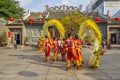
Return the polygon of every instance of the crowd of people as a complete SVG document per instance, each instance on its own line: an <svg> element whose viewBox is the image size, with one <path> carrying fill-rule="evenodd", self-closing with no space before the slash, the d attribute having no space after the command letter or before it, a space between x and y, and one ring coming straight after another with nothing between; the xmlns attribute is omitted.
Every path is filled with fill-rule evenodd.
<svg viewBox="0 0 120 80"><path fill-rule="evenodd" d="M47 36L45 36L45 40L44 41L40 39L39 38L38 45L38 52L41 53L43 52L43 47L45 50L45 61L49 61L50 59L51 46L53 46L54 58L53 56L54 61L58 61L58 53L62 54L61 55L62 61L66 61L67 65L66 66L66 70L68 70L68 72L71 68L70 69L71 65L72 60L71 62L72 59L73 61L73 66L77 68L78 70L82 69L83 65L82 67L83 62L83 58L81 52L82 43L80 39L79 41L78 35L75 35L73 39L73 36L70 34L68 34L68 38L66 39L60 40L59 38L55 37L54 37L51 42L51 39Z"/></svg>

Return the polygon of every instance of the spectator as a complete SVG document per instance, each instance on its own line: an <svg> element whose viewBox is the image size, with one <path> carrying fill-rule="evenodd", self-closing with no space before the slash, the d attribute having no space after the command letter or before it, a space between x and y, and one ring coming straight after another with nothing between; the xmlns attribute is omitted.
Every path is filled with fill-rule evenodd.
<svg viewBox="0 0 120 80"><path fill-rule="evenodd" d="M62 43L60 39L58 39L58 53L60 53L60 51Z"/></svg>
<svg viewBox="0 0 120 80"><path fill-rule="evenodd" d="M14 49L17 49L16 38L14 41Z"/></svg>
<svg viewBox="0 0 120 80"><path fill-rule="evenodd" d="M111 44L109 42L107 45L107 49L111 49Z"/></svg>
<svg viewBox="0 0 120 80"><path fill-rule="evenodd" d="M105 46L105 41L103 39L102 43L102 47L104 50Z"/></svg>

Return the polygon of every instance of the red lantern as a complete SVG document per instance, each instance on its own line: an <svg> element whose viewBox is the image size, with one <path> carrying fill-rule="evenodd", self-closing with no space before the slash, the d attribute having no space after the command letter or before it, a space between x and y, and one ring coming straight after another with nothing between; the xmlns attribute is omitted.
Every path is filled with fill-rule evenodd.
<svg viewBox="0 0 120 80"><path fill-rule="evenodd" d="M30 18L29 21L30 23L34 22L34 18Z"/></svg>
<svg viewBox="0 0 120 80"><path fill-rule="evenodd" d="M120 17L116 17L115 20L118 21L120 20Z"/></svg>
<svg viewBox="0 0 120 80"><path fill-rule="evenodd" d="M11 32L8 32L8 38L12 37L11 36Z"/></svg>
<svg viewBox="0 0 120 80"><path fill-rule="evenodd" d="M94 21L99 22L100 20L100 18L98 17L94 19L96 20Z"/></svg>
<svg viewBox="0 0 120 80"><path fill-rule="evenodd" d="M14 18L10 17L12 18L9 18L9 21L14 21Z"/></svg>

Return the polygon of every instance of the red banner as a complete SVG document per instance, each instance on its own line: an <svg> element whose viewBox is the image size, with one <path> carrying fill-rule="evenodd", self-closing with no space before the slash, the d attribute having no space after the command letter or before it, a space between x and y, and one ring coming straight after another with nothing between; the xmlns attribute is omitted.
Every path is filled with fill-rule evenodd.
<svg viewBox="0 0 120 80"><path fill-rule="evenodd" d="M8 32L8 38L12 37L11 36L11 32Z"/></svg>

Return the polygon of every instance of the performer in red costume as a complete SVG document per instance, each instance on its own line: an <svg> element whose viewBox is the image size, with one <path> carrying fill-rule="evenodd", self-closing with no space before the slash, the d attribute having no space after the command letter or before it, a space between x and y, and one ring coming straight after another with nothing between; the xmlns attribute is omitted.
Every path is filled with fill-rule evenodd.
<svg viewBox="0 0 120 80"><path fill-rule="evenodd" d="M65 61L66 49L65 39L64 38L62 42L61 51L62 61Z"/></svg>
<svg viewBox="0 0 120 80"><path fill-rule="evenodd" d="M68 34L68 36L69 38L65 41L67 46L68 51L67 56L67 69L69 72L70 69L70 65L71 59L72 57L75 63L76 63L77 69L81 69L80 66L78 56L75 50L75 40L73 39L71 34Z"/></svg>
<svg viewBox="0 0 120 80"><path fill-rule="evenodd" d="M82 70L82 64L83 60L81 52L82 44L81 40L78 39L78 35L75 35L75 48L79 61L80 67ZM76 65L74 62L74 67Z"/></svg>
<svg viewBox="0 0 120 80"><path fill-rule="evenodd" d="M58 41L56 37L53 38L53 42L54 54L54 61L57 61L58 59Z"/></svg>
<svg viewBox="0 0 120 80"><path fill-rule="evenodd" d="M46 60L47 62L50 58L50 45L52 44L49 38L47 37L49 36L45 36L46 40L45 41L45 54Z"/></svg>

